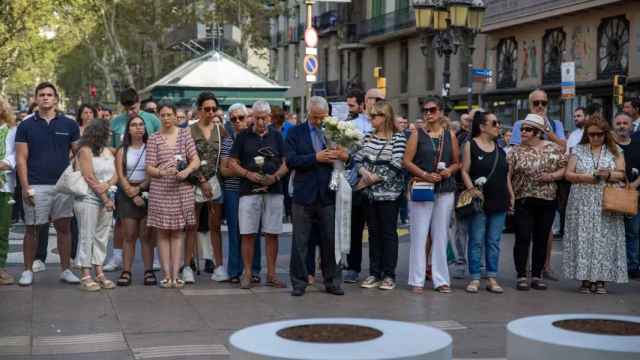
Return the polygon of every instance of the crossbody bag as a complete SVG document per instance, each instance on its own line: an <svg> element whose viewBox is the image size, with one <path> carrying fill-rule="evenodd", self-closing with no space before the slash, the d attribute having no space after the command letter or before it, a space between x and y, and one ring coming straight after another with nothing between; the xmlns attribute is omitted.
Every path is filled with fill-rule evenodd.
<svg viewBox="0 0 640 360"><path fill-rule="evenodd" d="M431 182L425 181L415 181L411 183L410 192L410 197L411 201L418 202L430 202L435 200L435 184ZM434 153L433 169L437 169L437 165L440 161L443 151L445 130L444 129L442 135L440 136L439 145L437 149L430 136L426 134L429 138L431 142Z"/></svg>

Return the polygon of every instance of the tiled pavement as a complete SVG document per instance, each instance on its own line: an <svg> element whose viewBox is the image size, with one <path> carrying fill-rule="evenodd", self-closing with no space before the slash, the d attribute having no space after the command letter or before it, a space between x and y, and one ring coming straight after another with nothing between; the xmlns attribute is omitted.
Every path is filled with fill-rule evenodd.
<svg viewBox="0 0 640 360"><path fill-rule="evenodd" d="M204 273L198 278L199 282L182 290L167 290L141 286L142 269L137 261L133 287L95 293L87 293L57 281L57 265L49 265L46 272L37 274L35 285L26 289L15 286L0 287L0 359L228 359L228 336L234 331L253 324L277 320L307 317L371 317L415 322L440 328L451 334L454 340L454 357L461 359L500 359L505 357L505 324L511 320L528 315L567 312L608 313L640 315L640 282L634 281L627 285L611 285L611 295L603 296L577 294L574 282L551 283L547 292L518 292L513 289L512 236L506 234L503 244L501 284L507 289L504 295L494 295L483 291L475 295L464 293L465 280L453 281L454 294L443 295L427 290L424 295L415 295L407 291L408 240L403 233L400 245L398 272L399 286L395 291L364 290L354 285L345 285L347 296L339 297L328 295L319 288L314 288L301 298L291 298L287 290L258 287L245 291L229 284L212 283ZM281 241L281 254L278 265L285 280L290 239L286 235ZM554 263L559 270L561 242L555 242ZM12 265L10 272L19 274L20 265Z"/></svg>

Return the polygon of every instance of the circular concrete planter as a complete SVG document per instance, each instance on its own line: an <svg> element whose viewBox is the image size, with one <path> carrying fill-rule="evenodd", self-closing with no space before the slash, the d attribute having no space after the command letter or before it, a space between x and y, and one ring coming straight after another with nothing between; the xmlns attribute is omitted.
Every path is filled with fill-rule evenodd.
<svg viewBox="0 0 640 360"><path fill-rule="evenodd" d="M365 360L369 359L390 360L450 360L452 356L452 338L446 333L438 329L426 326L396 321L353 318L318 318L273 322L249 327L238 331L230 336L231 360L281 360L285 359L308 360L335 360L339 359L348 360ZM279 331L293 327L312 324L344 324L368 327L375 332L382 332L382 336L369 340L345 343L309 342L289 340L277 335Z"/></svg>
<svg viewBox="0 0 640 360"><path fill-rule="evenodd" d="M564 320L587 319L627 321L640 324L640 317L593 314L562 314L528 317L510 322L507 326L507 359L512 360L565 359L594 360L640 360L640 336L624 335L604 335L572 330L566 330L553 324Z"/></svg>

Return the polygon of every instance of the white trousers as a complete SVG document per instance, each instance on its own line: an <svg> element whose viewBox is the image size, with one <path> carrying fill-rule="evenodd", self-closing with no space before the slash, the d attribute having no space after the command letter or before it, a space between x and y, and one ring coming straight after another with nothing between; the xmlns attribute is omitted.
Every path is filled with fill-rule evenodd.
<svg viewBox="0 0 640 360"><path fill-rule="evenodd" d="M76 259L76 264L84 268L89 268L93 265L102 266L106 256L108 243L112 225L113 215L112 211L106 211L104 205L98 203L93 200L74 200L74 209L77 220L79 236Z"/></svg>
<svg viewBox="0 0 640 360"><path fill-rule="evenodd" d="M420 287L424 286L427 261L426 254L426 243L428 235L431 229L432 241L431 261L434 288L444 285L450 285L447 257L447 251L448 231L454 204L454 192L437 194L434 202L417 202L409 201L410 223L410 235L411 239L409 273L408 283L412 286Z"/></svg>

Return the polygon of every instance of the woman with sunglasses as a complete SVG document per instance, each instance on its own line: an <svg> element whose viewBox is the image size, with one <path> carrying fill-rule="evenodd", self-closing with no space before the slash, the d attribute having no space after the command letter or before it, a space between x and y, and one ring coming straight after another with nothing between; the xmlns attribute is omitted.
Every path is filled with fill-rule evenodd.
<svg viewBox="0 0 640 360"><path fill-rule="evenodd" d="M179 270L183 262L184 232L187 228L196 225L193 186L186 181L189 175L200 167L200 162L194 142L188 129L184 129L176 127L176 109L173 105L163 104L158 108L162 126L158 132L150 137L147 146L145 162L147 173L151 178L150 185L148 211L148 226L155 228L163 273L163 278L160 282L160 286L164 288L183 288L185 283L179 276Z"/></svg>
<svg viewBox="0 0 640 360"><path fill-rule="evenodd" d="M517 290L528 290L532 288L539 290L546 290L547 286L541 277L545 263L548 235L554 219L556 208L556 194L557 188L556 181L563 178L566 165L566 157L562 148L553 142L541 139L547 130L545 119L536 114L529 114L522 122L520 129L521 144L514 146L508 155L509 171L509 181L514 194L511 198L516 203L511 205L515 210L514 220L515 234L514 258L517 275ZM527 278L527 267L531 242L533 242L531 266L532 280L530 285Z"/></svg>
<svg viewBox="0 0 640 360"><path fill-rule="evenodd" d="M144 270L144 285L153 286L158 283L152 268L154 249L154 245L148 234L146 226L147 207L144 198L143 192L147 191L149 184L149 180L145 170L146 147L148 136L143 119L135 114L127 123L121 146L116 153L116 169L119 181L119 189L116 195L116 209L124 230L123 263L123 270L117 282L118 286L130 286L132 277L132 267L136 249L136 240L140 238Z"/></svg>
<svg viewBox="0 0 640 360"><path fill-rule="evenodd" d="M607 294L605 282L627 282L626 246L624 222L624 216L602 210L603 192L605 185L625 180L625 161L620 147L616 144L609 124L598 115L594 115L584 124L584 133L579 145L574 147L566 169L566 179L572 183L567 208L566 230L563 242L563 269L565 277L582 281L578 291L588 294L592 292L599 294Z"/></svg>
<svg viewBox="0 0 640 360"><path fill-rule="evenodd" d="M416 182L433 184L434 201L418 201L423 199L409 199L411 245L410 250L409 283L414 293L423 293L427 263L426 250L427 234L431 232L433 244L431 254L433 288L440 293L451 293L447 256L448 231L454 204L454 195L456 188L455 180L453 176L459 169L459 147L455 134L444 126L446 121L442 113L443 105L439 98L428 98L423 105L423 117L425 121L425 127L416 129L408 140L403 161L405 167L413 177L408 191L412 193L412 187Z"/></svg>
<svg viewBox="0 0 640 360"><path fill-rule="evenodd" d="M483 195L483 210L470 216L467 223L469 236L468 253L469 272L471 276L471 281L465 290L470 293L475 293L479 292L481 273L480 269L482 249L484 248L486 270L488 279L487 290L493 293L501 293L505 292L496 280L500 256L500 242L507 212L509 208L513 194L507 180L508 168L505 151L497 144L496 140L500 135L500 125L494 113L475 112L472 123L471 140L464 145L463 152L462 178L467 189L478 189Z"/></svg>
<svg viewBox="0 0 640 360"><path fill-rule="evenodd" d="M404 191L404 177L402 164L406 143L406 136L401 132L396 131L394 124L395 117L390 103L383 100L375 103L370 113L373 132L366 135L363 146L354 156L354 163L359 170L366 200L366 216L369 232L370 275L361 284L361 288L378 288L382 290L393 290L396 285L395 280L398 252L397 221L399 209L398 199Z"/></svg>
<svg viewBox="0 0 640 360"><path fill-rule="evenodd" d="M241 242L240 238L238 213L239 209L240 187L242 173L236 173L234 169L230 166L231 150L236 137L239 133L247 128L247 122L248 110L244 104L237 103L230 106L228 110L229 121L225 127L229 136L223 139L221 157L221 166L220 170L223 176L224 213L228 231L229 248L228 253L227 270L232 284L240 284L240 277L243 271L243 266L241 254ZM260 242L256 241L254 245L254 257L252 267L252 283L259 283L261 279L259 275L261 270L261 253Z"/></svg>

